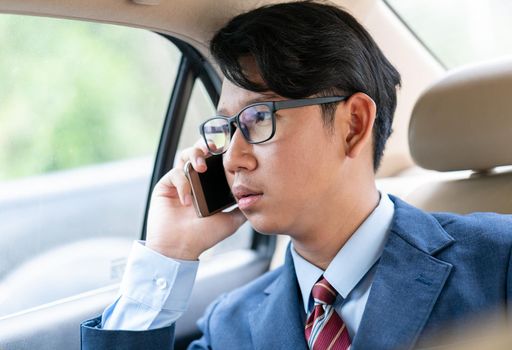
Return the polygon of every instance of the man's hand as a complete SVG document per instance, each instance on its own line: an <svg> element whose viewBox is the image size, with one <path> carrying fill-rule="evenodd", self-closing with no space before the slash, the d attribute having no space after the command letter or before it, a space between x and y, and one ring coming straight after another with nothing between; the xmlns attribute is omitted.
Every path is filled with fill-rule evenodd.
<svg viewBox="0 0 512 350"><path fill-rule="evenodd" d="M185 163L190 160L194 169L200 173L204 172L208 169L204 160L209 151L200 139L194 146L181 152L178 165L161 178L153 190L148 217L146 246L166 256L177 259L190 260L197 260L200 254L232 234L245 222L246 218L238 208L228 213L221 212L205 218L198 218L192 204L192 197L190 185L185 175L183 168Z"/></svg>

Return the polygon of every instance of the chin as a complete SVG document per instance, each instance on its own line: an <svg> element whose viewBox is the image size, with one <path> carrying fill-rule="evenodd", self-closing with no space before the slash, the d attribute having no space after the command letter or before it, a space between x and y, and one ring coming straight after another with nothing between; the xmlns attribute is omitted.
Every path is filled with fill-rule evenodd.
<svg viewBox="0 0 512 350"><path fill-rule="evenodd" d="M274 234L284 234L283 226L282 221L261 214L247 213L245 215L253 228L258 232L265 235Z"/></svg>

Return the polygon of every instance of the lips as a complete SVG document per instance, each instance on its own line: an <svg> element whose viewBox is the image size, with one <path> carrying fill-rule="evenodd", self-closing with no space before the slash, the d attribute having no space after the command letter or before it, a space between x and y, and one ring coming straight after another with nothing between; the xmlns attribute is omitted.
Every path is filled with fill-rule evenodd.
<svg viewBox="0 0 512 350"><path fill-rule="evenodd" d="M255 190L241 185L237 185L232 188L232 192L235 198L237 199L238 205L241 210L250 208L252 206L262 197L263 193L261 191Z"/></svg>
<svg viewBox="0 0 512 350"><path fill-rule="evenodd" d="M250 188L240 185L233 186L232 191L232 192L236 199L240 199L246 197L256 195L260 195L263 193L260 191L254 190Z"/></svg>

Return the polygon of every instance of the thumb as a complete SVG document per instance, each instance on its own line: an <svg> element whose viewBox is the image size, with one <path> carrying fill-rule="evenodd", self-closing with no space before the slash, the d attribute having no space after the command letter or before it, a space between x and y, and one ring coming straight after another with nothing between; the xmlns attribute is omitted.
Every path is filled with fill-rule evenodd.
<svg viewBox="0 0 512 350"><path fill-rule="evenodd" d="M215 214L218 218L217 224L224 227L224 231L228 236L235 232L247 219L239 208L235 208L235 209L229 212L223 212Z"/></svg>
<svg viewBox="0 0 512 350"><path fill-rule="evenodd" d="M241 210L238 207L233 210L224 214L228 215L231 218L235 225L237 225L237 228L246 222L247 218L246 217Z"/></svg>

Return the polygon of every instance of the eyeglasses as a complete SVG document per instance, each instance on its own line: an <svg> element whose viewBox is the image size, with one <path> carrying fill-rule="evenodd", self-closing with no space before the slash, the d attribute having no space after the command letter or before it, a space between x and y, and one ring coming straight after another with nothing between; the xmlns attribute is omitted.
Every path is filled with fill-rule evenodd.
<svg viewBox="0 0 512 350"><path fill-rule="evenodd" d="M218 115L207 120L200 125L200 132L210 152L217 155L224 153L227 149L235 130L233 126L238 127L246 141L251 144L257 144L265 142L269 140L274 136L276 127L275 112L282 109L296 108L300 107L338 102L346 100L349 96L333 96L329 97L312 98L278 101L260 102L249 105L245 107L235 115L231 117Z"/></svg>

